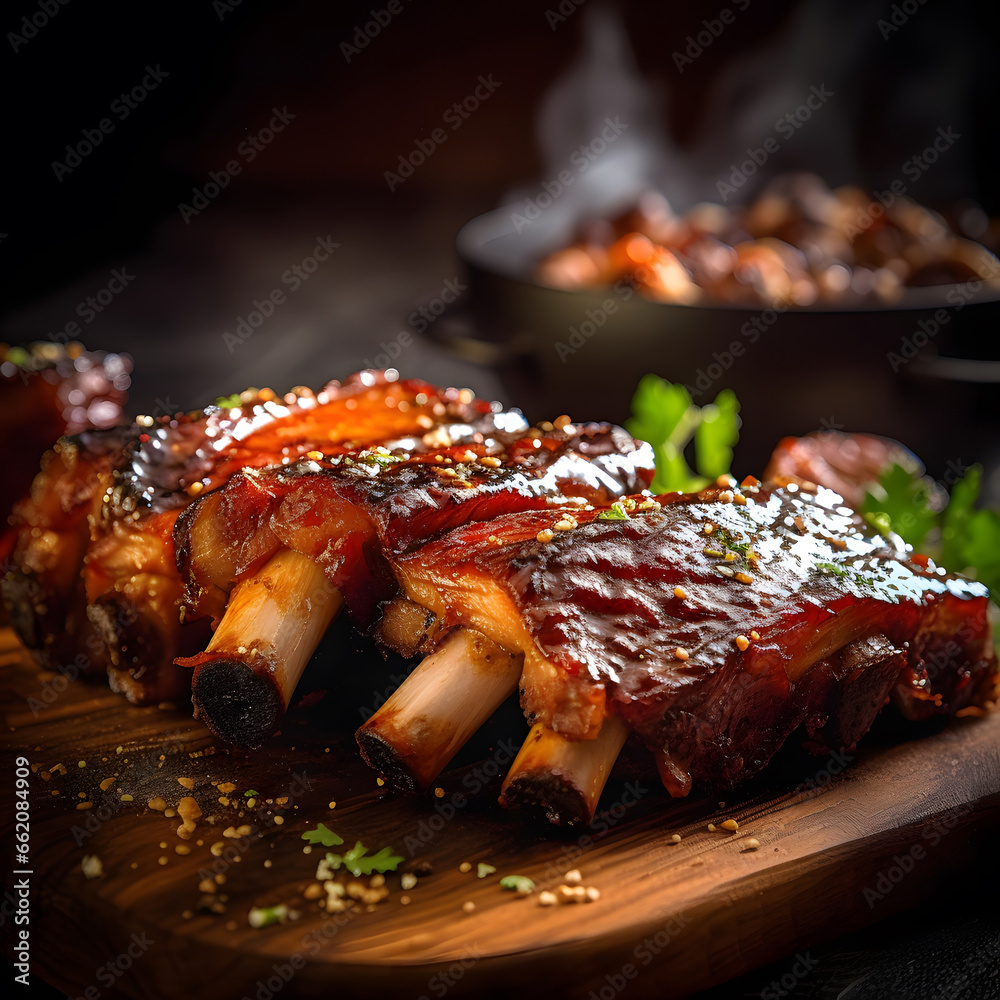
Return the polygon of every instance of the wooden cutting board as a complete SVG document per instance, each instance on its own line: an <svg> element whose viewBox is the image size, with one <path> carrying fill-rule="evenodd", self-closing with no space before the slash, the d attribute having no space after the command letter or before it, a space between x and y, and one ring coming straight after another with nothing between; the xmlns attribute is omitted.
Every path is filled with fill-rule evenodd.
<svg viewBox="0 0 1000 1000"><path fill-rule="evenodd" d="M681 997L910 906L985 850L985 832L1000 823L1000 714L873 737L847 761L788 752L761 781L726 799L670 801L638 752L616 767L593 828L559 831L499 809L496 796L503 771L525 730L510 713L473 750L478 758L441 776L441 796L403 797L387 792L359 759L351 736L363 701L334 686L316 706L291 713L281 735L255 753L225 749L181 707L132 707L102 685L40 674L6 628L0 632L5 747L30 761L30 931L32 971L74 997L198 998L372 996L508 995L543 985L547 995ZM388 898L333 915L303 897L325 848L304 852L302 833L322 821L351 845L356 841L428 863L434 869L404 895L398 872L387 876ZM501 874L529 875L540 888L557 886L572 867L601 892L597 902L546 907L498 887ZM148 806L157 795L171 807L191 795L203 811L191 839L177 836L180 820ZM250 908L281 903L300 913L297 919L258 929L248 926ZM397 681L380 662L358 683L374 692ZM88 880L80 869L84 854L100 857L104 874ZM226 877L205 901L198 880L217 873ZM739 821L737 833L707 830L727 817ZM244 823L253 828L244 838L223 835ZM14 816L4 807L4 837L9 837ZM220 858L210 852L221 841L228 849ZM476 877L480 861L496 872ZM198 909L213 900L220 913Z"/></svg>

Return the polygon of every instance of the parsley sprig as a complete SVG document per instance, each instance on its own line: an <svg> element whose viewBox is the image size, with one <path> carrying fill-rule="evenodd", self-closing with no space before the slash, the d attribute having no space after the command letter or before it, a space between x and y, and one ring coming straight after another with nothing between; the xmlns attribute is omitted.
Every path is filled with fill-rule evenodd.
<svg viewBox="0 0 1000 1000"><path fill-rule="evenodd" d="M656 473L651 488L654 493L674 491L692 492L703 488L719 476L729 473L732 461L732 449L738 439L740 422L738 402L734 393L727 389L720 392L713 403L702 406L694 404L688 391L683 385L669 382L652 373L641 378L632 401L632 418L625 424L630 433L651 445L654 452ZM693 441L696 471L691 469L684 454L685 448Z"/></svg>

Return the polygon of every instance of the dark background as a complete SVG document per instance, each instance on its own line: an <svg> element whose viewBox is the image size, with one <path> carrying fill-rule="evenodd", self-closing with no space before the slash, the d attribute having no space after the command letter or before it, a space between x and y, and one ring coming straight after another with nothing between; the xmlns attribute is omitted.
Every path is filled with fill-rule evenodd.
<svg viewBox="0 0 1000 1000"><path fill-rule="evenodd" d="M194 407L249 385L319 384L371 363L404 333L414 336L393 361L402 372L505 398L508 376L418 334L408 318L463 275L453 244L459 226L516 190L534 191L547 173L536 139L535 115L545 92L573 62L590 0L550 24L557 2L487 4L409 2L348 62L341 48L383 3L260 2L90 3L70 0L26 43L3 41L5 198L0 216L0 339L12 343L49 339L77 316L77 304L107 285L114 268L135 278L81 334L88 348L128 351L135 359L132 412ZM661 3L619 2L640 72L677 156L677 197L702 180L706 153L728 129L736 97L781 78L807 85L825 80L840 96L834 117L774 158L773 170L814 169L832 184L888 185L940 127L953 126L963 139L911 188L920 201L943 206L968 198L998 216L998 10L994 3L928 1L886 38L877 23L892 18L892 3L751 3L682 73L671 55L732 2ZM929 447L931 472L942 476L946 458L991 460L976 450L995 440L995 414L981 385L951 386L949 399L967 399L944 429L951 451ZM326 236L342 245L251 339L230 353L223 336ZM501 85L403 184L390 192L384 174L441 124L444 111L473 91L481 75ZM234 157L244 167L201 213L185 223L178 208ZM115 128L69 175L57 180L51 164L107 116ZM269 123L273 107L288 109L295 119L249 164L236 153L241 142ZM883 962L871 941L896 949L902 944L886 926L850 944L862 963L849 975L841 969L841 986ZM141 82L148 64L169 74L124 121L108 110L118 95ZM932 930L954 925L954 910L977 901L974 889L950 887L921 921ZM797 416L789 431L810 430L828 416L849 419L862 385L844 382L842 409ZM21 19L40 10L33 0L16 0L0 19L4 32L22 34ZM533 417L550 416L544 384L519 400ZM719 994L756 996L785 966ZM796 995L828 995L817 976L796 987ZM888 400L882 403L886 427L897 427ZM598 385L590 418L604 416ZM669 357L649 364L670 378ZM799 99L790 83L789 107Z"/></svg>

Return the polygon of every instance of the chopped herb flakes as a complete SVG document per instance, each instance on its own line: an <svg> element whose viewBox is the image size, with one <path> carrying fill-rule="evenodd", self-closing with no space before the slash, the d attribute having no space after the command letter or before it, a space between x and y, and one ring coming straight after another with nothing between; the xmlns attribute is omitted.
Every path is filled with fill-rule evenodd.
<svg viewBox="0 0 1000 1000"><path fill-rule="evenodd" d="M388 871L395 871L399 863L405 859L401 856L392 854L392 847L387 847L372 855L368 855L368 850L361 841L357 841L354 847L342 855L329 853L325 856L329 867L335 870L344 867L357 877L379 873L383 874Z"/></svg>
<svg viewBox="0 0 1000 1000"><path fill-rule="evenodd" d="M617 500L608 509L600 511L595 517L600 520L611 521L626 520L630 518L622 502Z"/></svg>
<svg viewBox="0 0 1000 1000"><path fill-rule="evenodd" d="M533 891L535 884L532 879L525 876L515 875L510 875L500 878L500 885L503 890L515 891L522 894L527 894Z"/></svg>

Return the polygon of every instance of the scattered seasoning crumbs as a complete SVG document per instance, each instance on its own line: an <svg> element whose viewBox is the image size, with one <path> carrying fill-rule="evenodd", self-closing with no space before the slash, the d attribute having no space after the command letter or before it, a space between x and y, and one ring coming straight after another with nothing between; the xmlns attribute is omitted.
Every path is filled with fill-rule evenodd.
<svg viewBox="0 0 1000 1000"><path fill-rule="evenodd" d="M760 842L758 839L750 837L744 841L744 846L746 850L753 851L757 850L760 846Z"/></svg>
<svg viewBox="0 0 1000 1000"><path fill-rule="evenodd" d="M716 828L715 824L711 823L709 823L707 827L708 831L711 832L716 832Z"/></svg>
<svg viewBox="0 0 1000 1000"><path fill-rule="evenodd" d="M463 903L462 907L463 913L470 914L475 911L476 907L475 903L470 900Z"/></svg>
<svg viewBox="0 0 1000 1000"><path fill-rule="evenodd" d="M288 907L282 904L276 906L263 908L254 907L249 911L248 920L250 926L256 929L275 924L284 921L288 915Z"/></svg>
<svg viewBox="0 0 1000 1000"><path fill-rule="evenodd" d="M376 782L377 780L377 785L381 787L385 785L385 781L383 777L379 776L381 777L377 777Z"/></svg>
<svg viewBox="0 0 1000 1000"><path fill-rule="evenodd" d="M114 783L115 777L113 776L103 780L99 786L101 791L107 791L111 786Z"/></svg>
<svg viewBox="0 0 1000 1000"><path fill-rule="evenodd" d="M278 814L273 817L273 821L275 825L282 825L284 822L284 816Z"/></svg>
<svg viewBox="0 0 1000 1000"><path fill-rule="evenodd" d="M120 798L120 802L130 802L134 801L133 795L129 794L123 794Z"/></svg>
<svg viewBox="0 0 1000 1000"><path fill-rule="evenodd" d="M481 879L486 877L491 874L495 873L497 867L484 863L479 863L477 866L477 877Z"/></svg>
<svg viewBox="0 0 1000 1000"><path fill-rule="evenodd" d="M103 866L100 858L96 855L84 855L81 862L81 867L83 875L88 879L100 877L103 873Z"/></svg>
<svg viewBox="0 0 1000 1000"><path fill-rule="evenodd" d="M167 856L162 856L158 858L158 863L162 866L168 865L169 859Z"/></svg>
<svg viewBox="0 0 1000 1000"><path fill-rule="evenodd" d="M218 790L224 794L228 794L236 790L236 785L232 783L223 783L218 785Z"/></svg>
<svg viewBox="0 0 1000 1000"><path fill-rule="evenodd" d="M677 834L673 834L670 839L670 843L677 844L681 843L682 839L681 835Z"/></svg>
<svg viewBox="0 0 1000 1000"><path fill-rule="evenodd" d="M85 801L83 802L77 803L76 808L78 810L87 810L93 807L93 803L89 801Z"/></svg>
<svg viewBox="0 0 1000 1000"><path fill-rule="evenodd" d="M579 885L582 881L582 875L579 869L572 869L566 872L564 879L565 883L571 885Z"/></svg>
<svg viewBox="0 0 1000 1000"><path fill-rule="evenodd" d="M86 767L86 762L85 760L81 760L79 761L78 762L78 768L82 768Z"/></svg>
<svg viewBox="0 0 1000 1000"><path fill-rule="evenodd" d="M191 791L194 787L195 782L192 778L184 777L179 777L177 780L179 784Z"/></svg>
<svg viewBox="0 0 1000 1000"><path fill-rule="evenodd" d="M534 890L535 884L532 879L525 876L517 875L504 876L500 880L500 886L503 890L514 891L523 895L528 895Z"/></svg>
<svg viewBox="0 0 1000 1000"><path fill-rule="evenodd" d="M434 792L435 797L439 798L443 798L445 793L444 789L441 787L435 787Z"/></svg>
<svg viewBox="0 0 1000 1000"><path fill-rule="evenodd" d="M733 819L727 819L721 823L721 828L727 831L734 832L738 829L738 822Z"/></svg>
<svg viewBox="0 0 1000 1000"><path fill-rule="evenodd" d="M557 904L558 900L555 894L549 891L544 891L539 894L538 901L540 906L552 906Z"/></svg>
<svg viewBox="0 0 1000 1000"><path fill-rule="evenodd" d="M410 901L411 901L409 895L404 895L400 897L400 905L409 905Z"/></svg>
<svg viewBox="0 0 1000 1000"><path fill-rule="evenodd" d="M328 804L328 808L331 810L335 809L337 804L336 801L331 800Z"/></svg>

